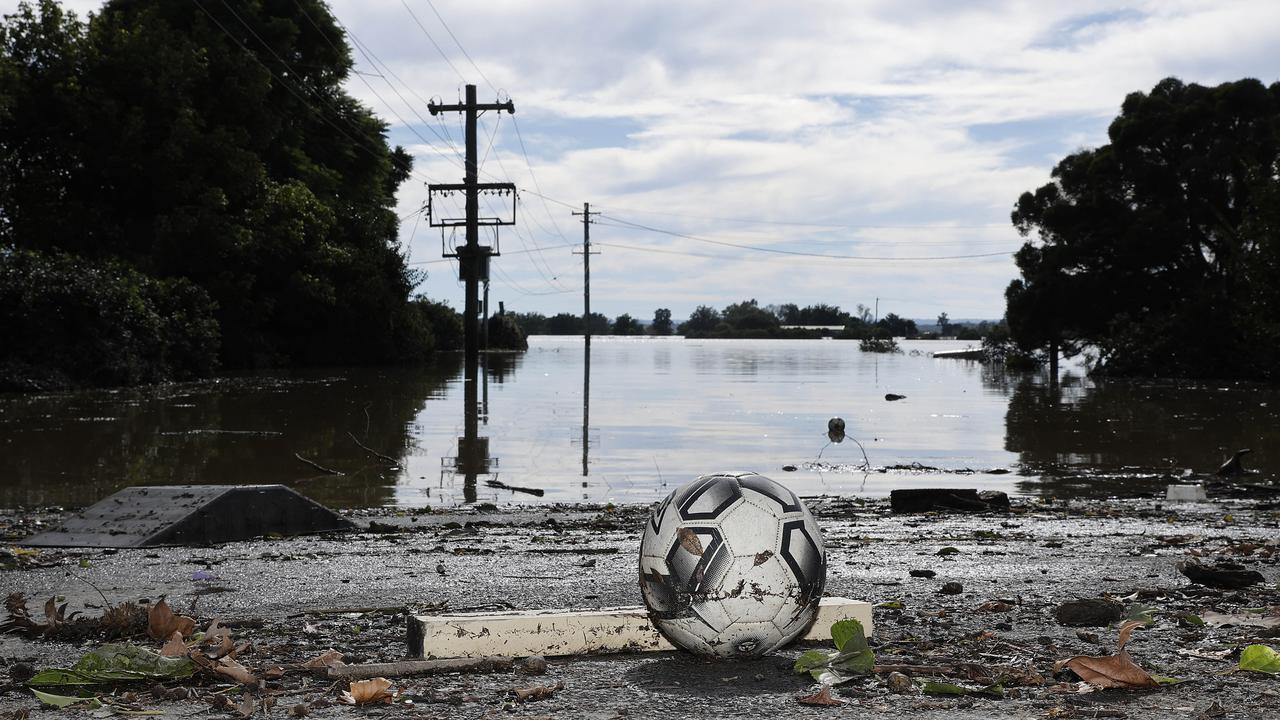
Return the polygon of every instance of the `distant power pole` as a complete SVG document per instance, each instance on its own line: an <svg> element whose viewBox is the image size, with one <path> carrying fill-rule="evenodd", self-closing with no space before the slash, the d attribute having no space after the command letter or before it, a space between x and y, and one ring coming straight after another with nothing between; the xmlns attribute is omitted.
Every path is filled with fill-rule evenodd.
<svg viewBox="0 0 1280 720"><path fill-rule="evenodd" d="M591 316L590 309L590 289L589 258L591 254L600 254L591 250L589 227L592 223L591 216L601 214L589 211L589 203L583 202L584 211L580 213L575 211L571 215L583 217L582 223L584 227L583 248L580 253L576 252L573 253L583 255L584 261L584 343L589 352L591 335L590 320Z"/></svg>
<svg viewBox="0 0 1280 720"><path fill-rule="evenodd" d="M477 103L476 86L468 84L465 89L465 102L456 104L428 103L428 111L434 116L442 112L462 112L465 117L465 139L466 149L464 182L460 184L433 184L429 186L429 212L432 227L452 227L465 226L465 246L445 249L445 257L458 257L461 276L465 283L464 340L467 381L474 382L479 352L478 317L480 313L478 284L483 280L487 283L490 257L499 254L495 246L479 245L479 225L514 225L515 187L512 183L479 183L477 153L477 115L486 111L505 111L514 114L514 102ZM508 221L502 218L479 218L479 196L482 191L512 197L512 218ZM448 195L460 191L465 194L465 219L440 217L433 207L435 195Z"/></svg>

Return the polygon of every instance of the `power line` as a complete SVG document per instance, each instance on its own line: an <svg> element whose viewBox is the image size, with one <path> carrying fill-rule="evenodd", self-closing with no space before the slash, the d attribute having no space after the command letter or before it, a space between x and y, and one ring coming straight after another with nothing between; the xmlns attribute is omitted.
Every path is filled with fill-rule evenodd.
<svg viewBox="0 0 1280 720"><path fill-rule="evenodd" d="M754 246L700 237L622 220L608 215L601 215L622 224L600 223L608 226L643 230L660 234L712 244L741 249L789 256L844 260L883 261L937 261L1002 256L1010 256L1015 253L1009 251L988 253L916 257L892 257L862 256L820 253Z"/></svg>
<svg viewBox="0 0 1280 720"><path fill-rule="evenodd" d="M498 88L492 83L475 62L457 38L435 6L432 0L426 0L428 5L446 31L467 60L485 82L493 89L495 93L499 92Z"/></svg>
<svg viewBox="0 0 1280 720"><path fill-rule="evenodd" d="M430 33L405 1L401 0L401 4L413 19L419 28L426 36L436 50L452 70L465 82L465 78L454 65Z"/></svg>
<svg viewBox="0 0 1280 720"><path fill-rule="evenodd" d="M234 43L244 51L247 56L270 74L278 84L296 98L322 121L332 127L355 146L376 159L384 159L386 154L386 147L382 146L375 150L366 145L318 109L278 73L267 65L198 0L194 0L197 7ZM228 5L222 0L222 4L285 68L289 67ZM337 117L343 117L343 113L333 106L324 98L320 96L319 100ZM410 173L429 182L433 179L424 174L411 169Z"/></svg>
<svg viewBox="0 0 1280 720"><path fill-rule="evenodd" d="M900 229L923 230L980 229L996 227L1011 227L1010 223L940 224L875 224L823 223L783 220L774 220L701 215L624 207L606 204L606 211L612 209L642 214L657 215L722 222L731 222L743 224L769 225L839 229Z"/></svg>

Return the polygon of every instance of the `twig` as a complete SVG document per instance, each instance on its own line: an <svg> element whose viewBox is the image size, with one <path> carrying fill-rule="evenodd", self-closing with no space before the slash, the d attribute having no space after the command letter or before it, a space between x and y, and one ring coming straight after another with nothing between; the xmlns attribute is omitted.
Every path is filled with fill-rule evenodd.
<svg viewBox="0 0 1280 720"><path fill-rule="evenodd" d="M378 452L367 446L355 437L352 433L348 432L347 434L356 445L374 457L384 460L394 465L398 466L401 462L396 459Z"/></svg>
<svg viewBox="0 0 1280 720"><path fill-rule="evenodd" d="M327 677L331 679L347 679L351 680L378 677L401 677L462 672L502 672L512 670L514 659L507 657L491 656L479 658L463 658L428 660L409 660L394 662L336 666L328 668Z"/></svg>
<svg viewBox="0 0 1280 720"><path fill-rule="evenodd" d="M329 475L343 476L345 473L325 467L313 461L306 458L295 452L295 458L317 470Z"/></svg>
<svg viewBox="0 0 1280 720"><path fill-rule="evenodd" d="M66 574L85 583L95 590L102 598L105 605L104 610L108 610L112 607L112 603L107 598L103 592L92 582L68 570Z"/></svg>

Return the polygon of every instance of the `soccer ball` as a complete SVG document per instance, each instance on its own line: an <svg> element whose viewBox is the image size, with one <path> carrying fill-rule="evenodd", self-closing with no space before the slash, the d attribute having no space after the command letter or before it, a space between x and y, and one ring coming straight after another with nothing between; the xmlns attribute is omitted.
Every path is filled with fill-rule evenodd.
<svg viewBox="0 0 1280 720"><path fill-rule="evenodd" d="M647 522L641 544L639 568L641 592L655 627L674 645L700 655L728 658L757 658L786 644L804 632L815 619L825 580L826 565L821 530L804 504L788 489L761 474L746 472L707 474L673 491L655 508Z"/></svg>

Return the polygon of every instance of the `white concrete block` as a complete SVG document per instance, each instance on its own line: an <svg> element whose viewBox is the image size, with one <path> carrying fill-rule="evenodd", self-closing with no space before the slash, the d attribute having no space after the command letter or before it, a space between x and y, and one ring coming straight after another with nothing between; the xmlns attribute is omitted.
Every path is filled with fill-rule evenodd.
<svg viewBox="0 0 1280 720"><path fill-rule="evenodd" d="M429 659L495 656L524 657L533 655L562 656L601 652L668 650L673 649L651 624L645 608L636 606L579 611L562 610L411 616L408 621L409 655ZM830 626L840 620L852 618L861 622L868 636L872 634L872 612L870 603L842 598L822 598L817 619L803 639L828 640Z"/></svg>
<svg viewBox="0 0 1280 720"><path fill-rule="evenodd" d="M1203 485L1184 485L1172 484L1167 486L1166 501L1175 502L1203 502L1207 501L1207 496Z"/></svg>

